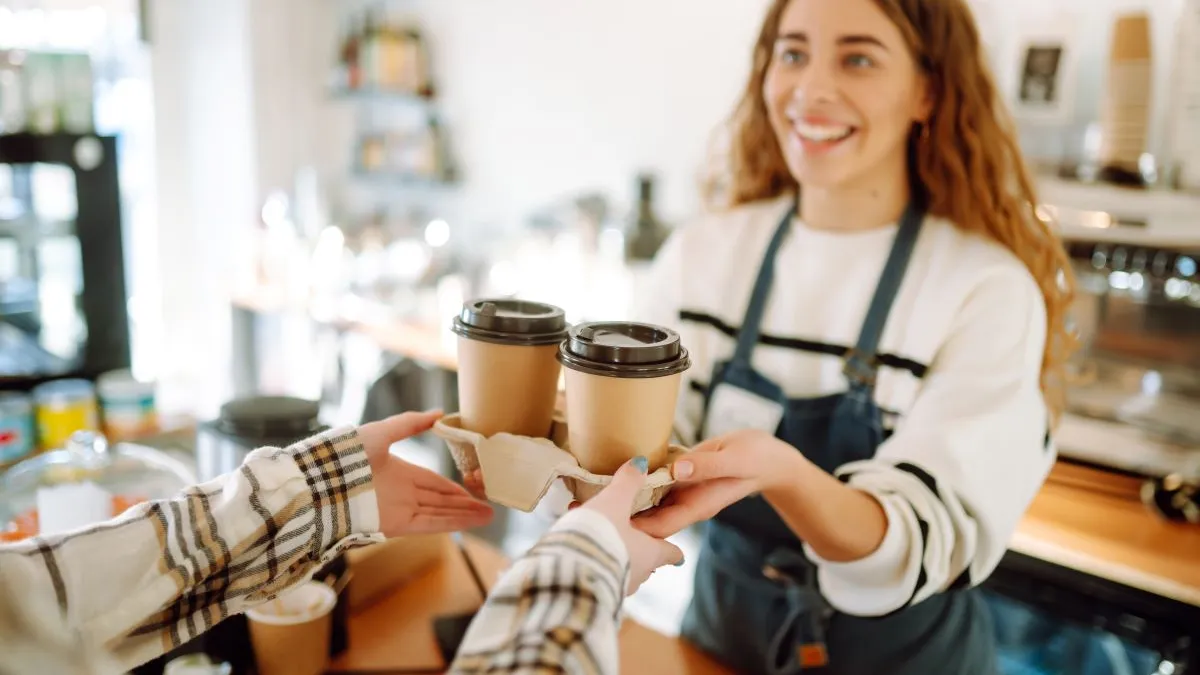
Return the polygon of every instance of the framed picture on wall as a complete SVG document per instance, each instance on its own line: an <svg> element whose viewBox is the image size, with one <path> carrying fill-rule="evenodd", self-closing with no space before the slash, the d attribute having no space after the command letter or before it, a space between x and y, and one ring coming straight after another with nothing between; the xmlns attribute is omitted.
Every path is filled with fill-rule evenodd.
<svg viewBox="0 0 1200 675"><path fill-rule="evenodd" d="M1068 121L1072 112L1074 92L1074 50L1068 35L1067 34L1026 36L1018 42L1013 65L1010 101L1015 115L1020 120L1060 123Z"/></svg>

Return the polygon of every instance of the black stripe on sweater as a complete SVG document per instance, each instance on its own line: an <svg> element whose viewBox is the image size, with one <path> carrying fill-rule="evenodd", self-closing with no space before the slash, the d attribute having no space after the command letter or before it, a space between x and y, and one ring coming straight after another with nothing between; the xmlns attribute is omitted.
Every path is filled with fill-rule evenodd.
<svg viewBox="0 0 1200 675"><path fill-rule="evenodd" d="M884 436L882 440L886 440L891 436L895 422L901 416L899 412L879 406L879 410L884 417ZM695 380L688 380L688 387L692 393L705 397L708 396L709 384ZM890 422L888 418L892 418Z"/></svg>
<svg viewBox="0 0 1200 675"><path fill-rule="evenodd" d="M914 464L906 462L902 462L895 465L897 469L906 472L920 480L938 501L943 501L936 479L924 469ZM924 562L928 544L929 527L928 523L917 515L922 537L922 563L916 586L908 604L911 604L916 595L928 581L928 577ZM970 561L968 561L962 573L948 586L949 591L965 588L970 585L969 571L970 567Z"/></svg>
<svg viewBox="0 0 1200 675"><path fill-rule="evenodd" d="M763 333L759 339L759 343L770 346L828 355L842 358L851 349L847 346L796 338L779 337ZM680 310L679 315L680 321L708 325L735 340L741 328L729 325L717 317L704 313L688 310ZM918 378L923 378L928 370L928 366L911 359L885 353L877 354L878 362L884 366L908 371Z"/></svg>

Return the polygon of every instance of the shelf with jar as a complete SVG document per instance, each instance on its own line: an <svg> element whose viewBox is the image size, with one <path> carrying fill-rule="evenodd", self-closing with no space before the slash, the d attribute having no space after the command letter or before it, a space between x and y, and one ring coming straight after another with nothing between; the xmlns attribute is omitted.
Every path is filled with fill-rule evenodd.
<svg viewBox="0 0 1200 675"><path fill-rule="evenodd" d="M422 124L414 127L394 128L370 131L359 135L354 160L354 176L359 179L367 179L392 183L428 185L445 185L453 182L455 175L440 124L436 118L430 117Z"/></svg>
<svg viewBox="0 0 1200 675"><path fill-rule="evenodd" d="M336 99L357 105L357 128L348 178L355 182L389 187L437 187L453 183L456 176L443 125L436 111L428 45L420 28L411 20L401 18L384 5L375 5L363 10L354 10L346 17L340 37L331 94Z"/></svg>
<svg viewBox="0 0 1200 675"><path fill-rule="evenodd" d="M402 22L377 7L368 10L363 14L349 17L341 32L333 85L334 96L341 98L377 98L431 100L434 96L427 44L420 29L407 22Z"/></svg>

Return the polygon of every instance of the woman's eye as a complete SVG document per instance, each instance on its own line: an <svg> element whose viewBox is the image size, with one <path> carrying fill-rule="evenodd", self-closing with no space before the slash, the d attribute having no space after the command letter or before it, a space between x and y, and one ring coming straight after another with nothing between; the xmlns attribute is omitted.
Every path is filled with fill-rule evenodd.
<svg viewBox="0 0 1200 675"><path fill-rule="evenodd" d="M796 49L783 49L779 55L779 59L782 63L791 65L804 63L807 59L807 55Z"/></svg>
<svg viewBox="0 0 1200 675"><path fill-rule="evenodd" d="M845 61L847 65L853 68L867 68L874 67L875 63L873 59L863 54L854 54L847 57Z"/></svg>

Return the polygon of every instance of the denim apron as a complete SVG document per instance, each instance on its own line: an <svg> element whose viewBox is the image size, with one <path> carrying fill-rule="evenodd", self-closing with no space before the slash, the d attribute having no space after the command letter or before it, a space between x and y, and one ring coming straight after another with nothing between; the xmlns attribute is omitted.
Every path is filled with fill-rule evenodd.
<svg viewBox="0 0 1200 675"><path fill-rule="evenodd" d="M708 524L697 565L694 595L683 620L682 635L739 672L754 675L785 675L802 672L874 675L986 675L995 672L994 640L985 604L973 590L952 590L881 617L859 617L835 612L819 593L814 566L805 557L798 539L766 501L755 495L730 506ZM919 198L906 209L855 347L846 353L844 371L850 386L846 392L812 398L788 399L780 386L751 366L751 355L760 335L760 325L772 285L776 255L796 213L791 208L778 226L766 250L731 359L716 365L706 396L703 438L714 410L711 405L719 386L737 388L739 396L759 397L782 413L774 433L828 473L850 462L871 458L884 439L882 416L873 399L878 341L907 267L925 216Z"/></svg>

